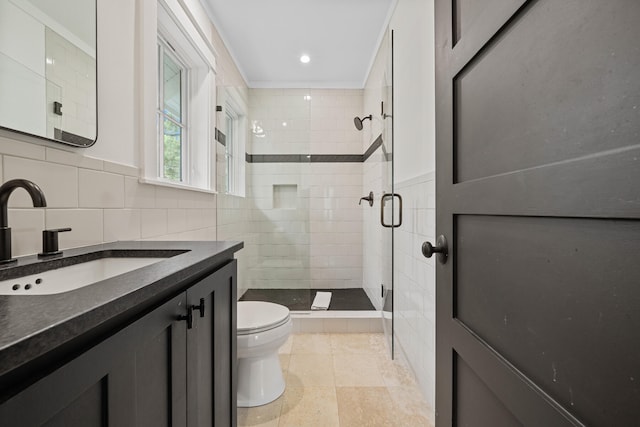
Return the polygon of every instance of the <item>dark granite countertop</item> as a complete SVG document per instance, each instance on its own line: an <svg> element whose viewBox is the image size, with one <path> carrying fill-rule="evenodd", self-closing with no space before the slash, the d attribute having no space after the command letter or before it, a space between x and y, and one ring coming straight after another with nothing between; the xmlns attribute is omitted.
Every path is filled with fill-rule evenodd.
<svg viewBox="0 0 640 427"><path fill-rule="evenodd" d="M85 257L97 251L114 251L125 257L128 251L173 251L178 254L142 268L72 291L49 295L0 295L0 383L15 382L16 371L42 369L43 363L47 363L47 355L55 352L101 329L103 335L108 328L117 329L146 311L179 293L194 281L213 271L233 258L233 254L244 246L242 242L207 242L197 241L137 242L118 242L65 250L62 258ZM18 267L37 272L47 260L39 260L35 255L18 258ZM10 268L0 269L0 280L11 278Z"/></svg>

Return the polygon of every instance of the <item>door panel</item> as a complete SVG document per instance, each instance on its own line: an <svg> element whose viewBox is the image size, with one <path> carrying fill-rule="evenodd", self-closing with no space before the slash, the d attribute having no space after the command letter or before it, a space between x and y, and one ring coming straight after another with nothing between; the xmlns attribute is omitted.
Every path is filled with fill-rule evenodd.
<svg viewBox="0 0 640 427"><path fill-rule="evenodd" d="M73 426L94 427L107 426L107 416L108 412L107 399L107 381L103 379L91 387L75 400L43 425L46 427L66 427Z"/></svg>
<svg viewBox="0 0 640 427"><path fill-rule="evenodd" d="M452 0L453 18L452 38L454 47L476 24L486 24L487 19L492 19L495 15L495 11L501 8L518 6L522 3L522 0ZM468 37L464 37L465 41ZM493 13L486 13L490 11Z"/></svg>
<svg viewBox="0 0 640 427"><path fill-rule="evenodd" d="M237 287L236 281L237 261L234 260L196 284L187 291L188 305L198 306L204 302L204 309L201 313L199 308L193 311L194 319L193 328L187 331L187 347L188 361L187 365L189 410L188 426L195 427L236 425L236 388L237 356L236 313Z"/></svg>
<svg viewBox="0 0 640 427"><path fill-rule="evenodd" d="M172 425L171 420L171 402L172 398L171 387L172 382L171 355L172 348L171 343L171 328L169 327L144 344L136 354L136 400L136 411L139 415L137 419L140 426L155 426L160 427Z"/></svg>
<svg viewBox="0 0 640 427"><path fill-rule="evenodd" d="M451 261L437 266L436 425L588 425L592 426L635 425L640 419L640 344L636 337L640 324L640 266L637 255L640 251L640 57L637 41L640 37L640 3L621 0L519 0L465 1L436 0L436 79L437 233L447 236Z"/></svg>
<svg viewBox="0 0 640 427"><path fill-rule="evenodd" d="M454 77L454 142L456 183L594 154L606 149L617 149L637 144L635 123L640 113L640 80L631 58L640 56L637 47L637 33L620 30L636 24L637 15L633 13L616 14L629 2L622 0L604 2L593 0L590 7L582 7L586 2L567 2L541 1L522 11L516 20L489 43ZM626 59L615 61L616 54Z"/></svg>
<svg viewBox="0 0 640 427"><path fill-rule="evenodd" d="M455 423L455 425L462 427L513 427L522 425L513 414L509 411L495 394L491 390L457 354L454 356L455 382L456 386L455 405L457 409Z"/></svg>
<svg viewBox="0 0 640 427"><path fill-rule="evenodd" d="M608 415L602 412L601 406L613 408L627 419L640 419L640 409L636 404L639 398L635 378L640 372L637 356L640 352L640 342L637 338L640 327L640 316L634 316L640 306L640 295L637 290L640 265L635 257L620 254L640 254L640 221L555 218L475 216L461 215L456 218L456 265L454 291L455 317L469 329L561 404L583 419L605 421ZM616 241L616 248L607 247L607 242ZM592 372L598 372L599 380L593 379Z"/></svg>

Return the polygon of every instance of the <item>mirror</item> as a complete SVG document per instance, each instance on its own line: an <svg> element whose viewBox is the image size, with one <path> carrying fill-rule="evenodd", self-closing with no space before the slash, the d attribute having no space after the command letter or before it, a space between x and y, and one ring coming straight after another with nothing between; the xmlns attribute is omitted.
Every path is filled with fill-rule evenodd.
<svg viewBox="0 0 640 427"><path fill-rule="evenodd" d="M69 145L86 147L94 144L97 136L96 57L96 0L0 0L0 128L61 142Z"/></svg>

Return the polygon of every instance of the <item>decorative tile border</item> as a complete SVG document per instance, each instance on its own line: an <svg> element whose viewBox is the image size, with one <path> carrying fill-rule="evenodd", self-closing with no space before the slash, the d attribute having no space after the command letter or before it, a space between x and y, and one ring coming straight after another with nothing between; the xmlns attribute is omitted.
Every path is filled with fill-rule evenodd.
<svg viewBox="0 0 640 427"><path fill-rule="evenodd" d="M379 135L366 151L364 154L252 154L246 153L246 162L251 163L361 163L366 161L377 149L383 145L382 135Z"/></svg>

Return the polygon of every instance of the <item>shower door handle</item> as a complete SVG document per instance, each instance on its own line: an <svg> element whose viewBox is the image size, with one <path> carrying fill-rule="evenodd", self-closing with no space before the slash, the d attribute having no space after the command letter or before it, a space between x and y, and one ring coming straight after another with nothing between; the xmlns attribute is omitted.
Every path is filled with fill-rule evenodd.
<svg viewBox="0 0 640 427"><path fill-rule="evenodd" d="M381 214L380 213L381 222L382 226L388 228L396 228L401 226L402 224L403 201L401 196L396 193L384 193L381 198L381 206L380 210ZM384 211L386 200L395 197L397 198L399 202L399 222L396 224L389 224L385 223Z"/></svg>

